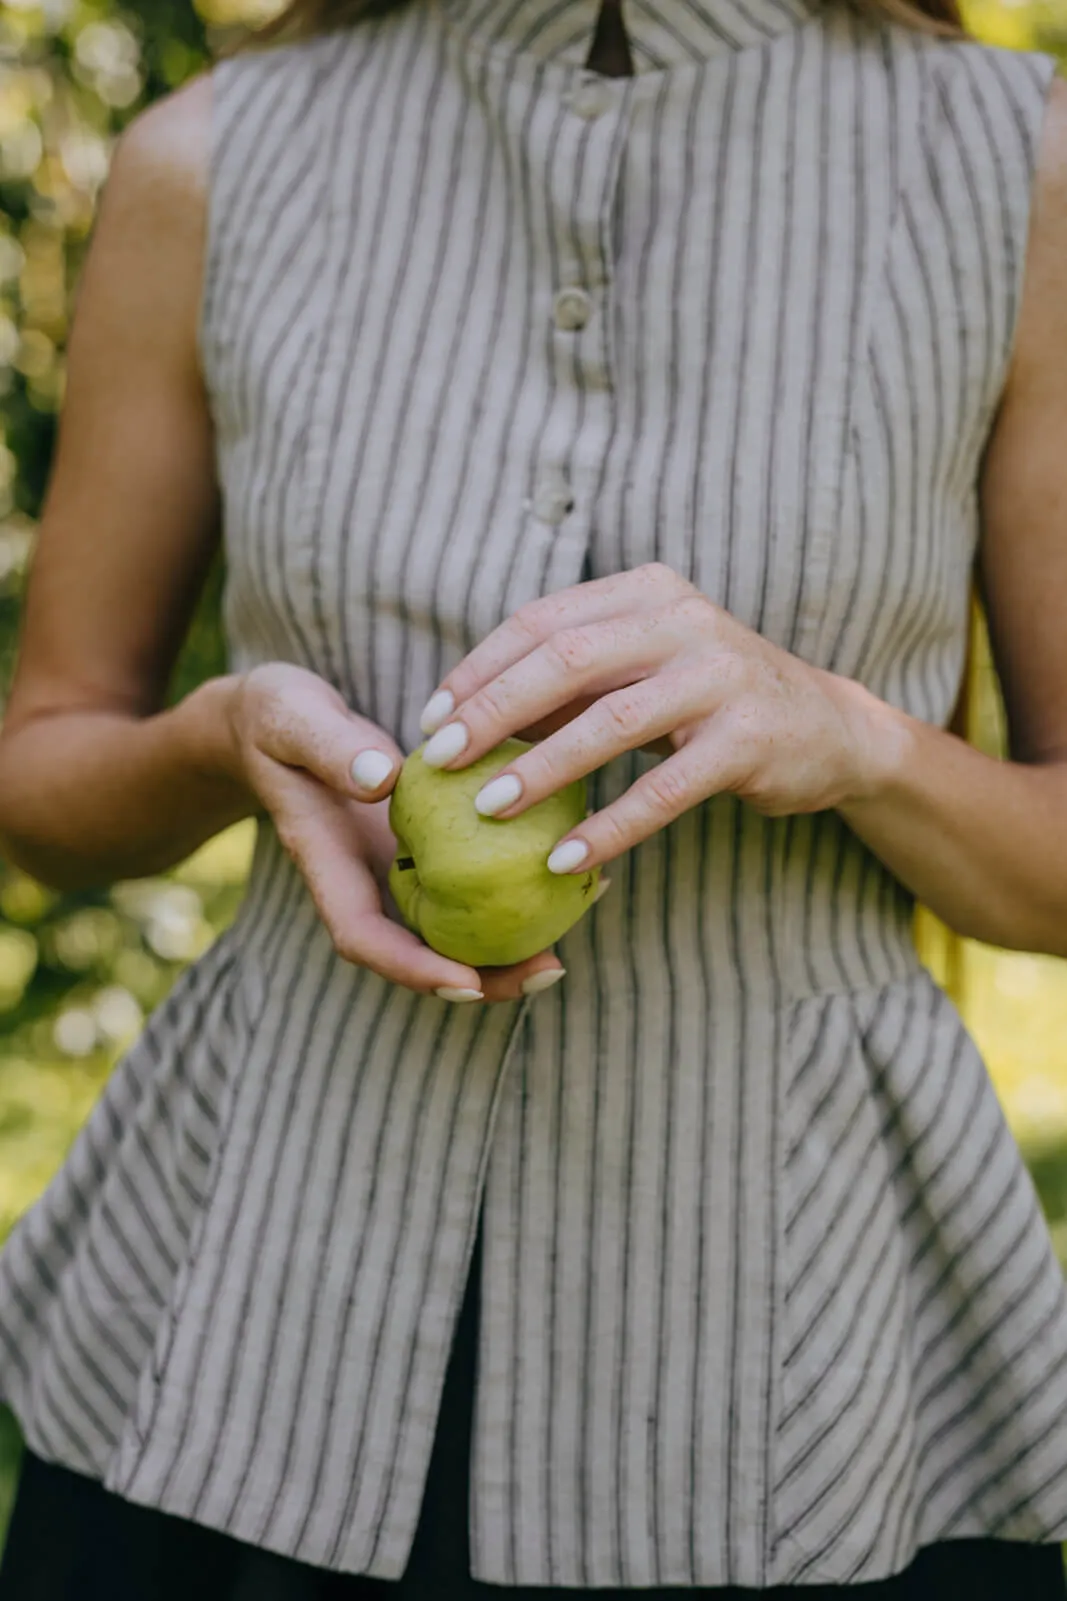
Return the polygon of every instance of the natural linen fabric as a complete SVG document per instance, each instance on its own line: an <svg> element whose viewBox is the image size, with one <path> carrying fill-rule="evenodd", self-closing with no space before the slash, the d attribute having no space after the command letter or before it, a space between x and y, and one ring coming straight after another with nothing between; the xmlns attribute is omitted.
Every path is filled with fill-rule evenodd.
<svg viewBox="0 0 1067 1601"><path fill-rule="evenodd" d="M261 825L250 887L235 925L183 976L118 1069L59 1177L13 1235L0 1264L1 1384L34 1449L130 1497L319 1565L392 1578L402 1573L418 1514L447 1354L484 1187L486 1256L472 1500L475 1575L505 1585L646 1587L873 1581L905 1566L921 1543L982 1533L1038 1542L1067 1536L1067 1303L1032 1189L973 1042L912 948L910 898L834 814L767 821L727 796L698 807L615 865L613 890L560 945L567 980L529 1004L459 1007L409 993L340 961L270 823ZM923 36L804 0L631 0L635 78L598 82L584 69L594 0L428 0L348 31L217 67L213 173L201 341L224 489L228 634L235 667L278 658L309 665L410 749L422 705L450 664L526 599L658 558L769 639L938 725L950 717L964 658L978 467L1011 354L1049 60ZM634 755L596 776L594 803L615 797L652 759ZM568 286L591 297L584 327L555 303Z"/></svg>

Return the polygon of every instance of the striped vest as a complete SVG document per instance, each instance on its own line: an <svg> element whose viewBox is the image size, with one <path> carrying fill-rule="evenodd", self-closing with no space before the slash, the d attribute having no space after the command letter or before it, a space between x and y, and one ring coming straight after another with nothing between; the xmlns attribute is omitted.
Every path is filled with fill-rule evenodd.
<svg viewBox="0 0 1067 1601"><path fill-rule="evenodd" d="M833 813L772 820L721 797L694 810L618 863L613 891L561 942L564 984L524 1004L461 1008L399 989L340 960L268 823L237 922L181 979L119 1067L63 1169L0 1259L0 1380L35 1449L131 1497L315 1564L389 1578L403 1572L418 1514L446 1359L481 1204L486 1256L470 1515L475 1576L501 1585L619 1587L871 1582L906 1565L923 1542L979 1534L1033 1541L1067 1537L1067 1302L1033 1192L973 1042L913 951L910 897ZM1049 60L923 36L807 0L631 0L634 78L600 81L585 70L595 0L417 0L392 17L217 67L208 253L199 342L215 421L229 570L225 617L235 668L277 658L308 665L410 749L425 698L475 641L530 597L658 558L773 641L935 724L949 718L964 661L978 466L1010 359ZM635 754L596 776L594 803L614 798L653 758Z"/></svg>

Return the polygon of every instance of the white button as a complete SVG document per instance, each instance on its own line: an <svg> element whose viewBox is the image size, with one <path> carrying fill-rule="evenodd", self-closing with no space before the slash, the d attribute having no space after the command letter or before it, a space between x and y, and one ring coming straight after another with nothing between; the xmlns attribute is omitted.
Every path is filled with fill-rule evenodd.
<svg viewBox="0 0 1067 1601"><path fill-rule="evenodd" d="M556 324L561 330L574 331L584 328L592 315L593 305L591 298L583 289L572 286L560 290L555 297L554 306L554 316Z"/></svg>
<svg viewBox="0 0 1067 1601"><path fill-rule="evenodd" d="M580 84L572 93L570 99L571 109L579 116L588 120L594 120L609 110L612 102L610 92L603 82L594 79Z"/></svg>
<svg viewBox="0 0 1067 1601"><path fill-rule="evenodd" d="M570 485L560 473L546 475L538 482L531 505L534 516L541 521L551 525L559 525L573 511L574 499Z"/></svg>

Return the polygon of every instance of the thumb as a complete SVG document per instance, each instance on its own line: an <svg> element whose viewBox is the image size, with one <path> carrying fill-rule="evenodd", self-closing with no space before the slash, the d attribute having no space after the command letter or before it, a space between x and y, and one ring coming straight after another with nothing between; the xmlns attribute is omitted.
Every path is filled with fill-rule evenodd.
<svg viewBox="0 0 1067 1601"><path fill-rule="evenodd" d="M357 797L377 799L392 791L403 757L393 742L373 725L367 724L374 742L361 742L361 747L349 763L348 772Z"/></svg>
<svg viewBox="0 0 1067 1601"><path fill-rule="evenodd" d="M302 768L337 792L365 800L378 800L390 791L404 759L399 748L386 732L370 721L321 697L303 696L284 707L275 706L267 724L261 744L264 753L285 765Z"/></svg>

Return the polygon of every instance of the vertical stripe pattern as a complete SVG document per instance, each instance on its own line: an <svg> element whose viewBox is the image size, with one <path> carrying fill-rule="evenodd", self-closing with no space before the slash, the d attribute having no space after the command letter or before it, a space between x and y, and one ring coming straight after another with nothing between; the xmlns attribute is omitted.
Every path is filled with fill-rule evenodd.
<svg viewBox="0 0 1067 1601"><path fill-rule="evenodd" d="M722 797L690 813L618 864L614 892L561 942L567 982L521 1007L457 1008L394 988L337 958L296 871L265 824L238 922L180 981L121 1064L60 1174L0 1258L0 1380L35 1449L141 1501L324 1567L396 1578L411 1549L454 1319L484 1204L484 1290L471 1509L475 1576L500 1585L639 1588L870 1582L903 1568L923 1543L969 1534L1042 1541L1067 1537L1067 1305L1036 1200L972 1040L914 955L909 896L832 814L769 821ZM228 557L226 622L235 668L274 658L307 664L410 748L422 705L446 669L519 604L587 577L662 560L767 637L936 724L949 718L963 666L979 460L1005 379L1019 303L1033 166L1051 62L913 34L807 0L632 0L633 79L598 83L584 70L595 0L430 0L339 36L231 60L216 69L209 245L198 334L217 435ZM637 753L595 776L594 803L613 799L651 760ZM580 285L592 307L581 329L556 321L555 295Z"/></svg>

